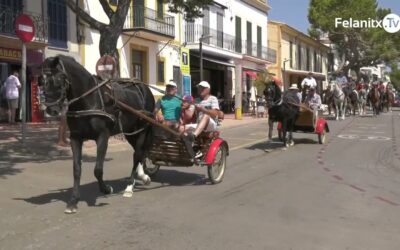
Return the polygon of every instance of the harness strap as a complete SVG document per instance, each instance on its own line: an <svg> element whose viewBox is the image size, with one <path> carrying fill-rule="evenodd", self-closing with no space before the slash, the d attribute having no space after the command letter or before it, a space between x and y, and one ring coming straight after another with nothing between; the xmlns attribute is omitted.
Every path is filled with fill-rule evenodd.
<svg viewBox="0 0 400 250"><path fill-rule="evenodd" d="M105 80L99 84L97 84L98 85L94 87L89 90L80 96L69 101L68 104L69 105L70 105L92 93L100 88L104 85L108 83L109 81L110 80ZM99 93L102 102L103 110L104 108L104 104L100 93ZM97 83L97 81L95 82Z"/></svg>
<svg viewBox="0 0 400 250"><path fill-rule="evenodd" d="M68 117L72 117L76 118L88 116L95 115L106 117L108 118L114 123L116 119L115 118L114 116L104 111L100 110L81 110L77 111L67 111L66 116Z"/></svg>

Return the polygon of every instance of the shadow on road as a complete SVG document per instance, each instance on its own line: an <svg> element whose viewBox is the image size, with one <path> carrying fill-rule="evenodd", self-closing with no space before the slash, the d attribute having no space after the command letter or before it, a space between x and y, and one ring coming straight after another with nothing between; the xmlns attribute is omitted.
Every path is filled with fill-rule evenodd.
<svg viewBox="0 0 400 250"><path fill-rule="evenodd" d="M202 185L207 184L208 178L201 174L189 173L173 170L168 170L160 169L156 176L152 178L152 184L149 186L142 185L140 181L136 182L135 192L150 191L155 189L164 188L171 186L183 186ZM55 202L63 202L67 204L70 198L72 192L72 188L67 188L63 189L51 190L47 193L25 198L14 198L14 200L18 200L37 205L44 205ZM109 204L107 203L102 203L96 204L98 197L105 197L99 190L97 181L96 181L80 186L81 202L85 202L89 207L98 206L104 206ZM111 196L120 195L125 190L127 183L127 178L122 179L108 180L105 184L111 185L114 191L113 194L106 196Z"/></svg>
<svg viewBox="0 0 400 250"><path fill-rule="evenodd" d="M56 131L46 131L30 130L26 137L25 145L22 145L22 137L15 131L8 131L0 134L0 179L3 178L21 173L23 169L15 167L22 163L47 163L58 160L71 160L72 165L72 155L70 147L60 147L56 145L57 137ZM83 161L88 162L95 162L96 158L85 154L83 156ZM105 161L110 161L110 158L106 158ZM13 137L9 134L15 135Z"/></svg>

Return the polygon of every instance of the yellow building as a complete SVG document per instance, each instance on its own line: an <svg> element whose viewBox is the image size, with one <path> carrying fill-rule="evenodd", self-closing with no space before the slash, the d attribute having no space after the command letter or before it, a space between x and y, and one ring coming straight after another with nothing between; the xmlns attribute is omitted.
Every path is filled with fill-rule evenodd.
<svg viewBox="0 0 400 250"><path fill-rule="evenodd" d="M322 90L325 86L322 84L326 82L328 69L328 59L327 59L329 48L318 41L312 38L290 26L284 23L275 21L268 21L268 47L277 51L277 57L276 64L271 65L268 67L268 71L284 81L284 88L287 89L292 84L296 83L299 87L303 79L307 76L308 72L312 72L318 84L318 88Z"/></svg>

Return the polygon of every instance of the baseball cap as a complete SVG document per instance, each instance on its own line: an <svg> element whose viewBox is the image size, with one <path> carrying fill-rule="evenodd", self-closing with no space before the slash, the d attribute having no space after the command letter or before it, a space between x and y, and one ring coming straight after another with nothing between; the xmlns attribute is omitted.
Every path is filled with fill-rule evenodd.
<svg viewBox="0 0 400 250"><path fill-rule="evenodd" d="M189 102L193 102L193 97L190 95L185 95L182 99L184 100L182 101Z"/></svg>
<svg viewBox="0 0 400 250"><path fill-rule="evenodd" d="M177 84L175 82L171 80L172 81L170 81L165 85L169 86L172 86L177 87Z"/></svg>
<svg viewBox="0 0 400 250"><path fill-rule="evenodd" d="M210 88L210 84L206 81L202 81L196 86L200 86L206 88Z"/></svg>

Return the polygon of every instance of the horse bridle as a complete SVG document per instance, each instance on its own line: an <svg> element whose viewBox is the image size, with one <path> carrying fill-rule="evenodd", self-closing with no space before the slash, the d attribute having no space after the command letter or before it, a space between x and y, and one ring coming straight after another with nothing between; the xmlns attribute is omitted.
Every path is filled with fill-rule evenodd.
<svg viewBox="0 0 400 250"><path fill-rule="evenodd" d="M272 92L273 92L273 97L271 99L273 100L267 100L269 104L272 104L267 106L271 107L278 106L279 106L283 103L283 99L281 95L281 98L279 100L273 101L274 98L276 93L275 93L276 91L272 89L272 87L267 88L270 89L267 91ZM275 87L276 89L276 86Z"/></svg>
<svg viewBox="0 0 400 250"><path fill-rule="evenodd" d="M67 96L67 92L69 88L70 84L70 82L64 66L64 65L60 59L58 64L62 67L60 71L56 66L57 72L58 73L54 74L53 74L51 68L43 68L42 66L42 71L43 81L46 89L47 85L49 81L48 78L53 80L54 85L57 81L57 83L61 81L61 93L59 97L56 101L52 102L43 102L43 104L47 107L58 105L61 107L65 100Z"/></svg>

